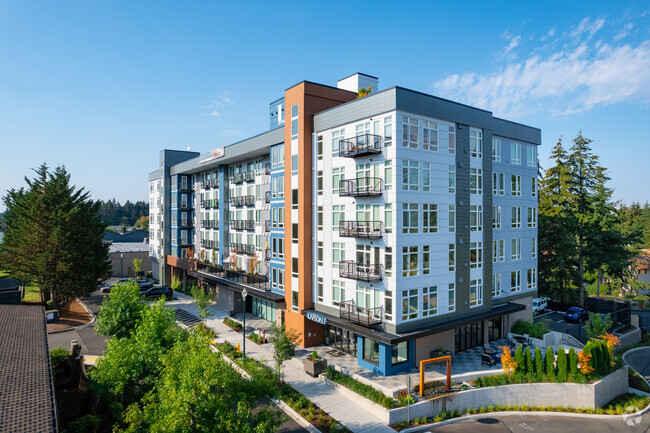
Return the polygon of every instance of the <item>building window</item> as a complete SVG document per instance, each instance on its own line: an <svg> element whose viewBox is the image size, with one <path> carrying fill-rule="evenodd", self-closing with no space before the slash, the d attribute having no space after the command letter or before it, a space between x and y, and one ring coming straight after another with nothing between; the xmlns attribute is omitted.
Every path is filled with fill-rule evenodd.
<svg viewBox="0 0 650 433"><path fill-rule="evenodd" d="M323 206L318 206L317 211L317 230L322 231L323 229Z"/></svg>
<svg viewBox="0 0 650 433"><path fill-rule="evenodd" d="M438 204L428 204L424 203L423 206L423 233L433 233L437 232L438 224Z"/></svg>
<svg viewBox="0 0 650 433"><path fill-rule="evenodd" d="M384 189L387 190L392 190L392 160L388 160L384 162Z"/></svg>
<svg viewBox="0 0 650 433"><path fill-rule="evenodd" d="M323 137L322 135L318 135L317 140L317 160L322 160L323 158Z"/></svg>
<svg viewBox="0 0 650 433"><path fill-rule="evenodd" d="M278 238L278 258L280 259L284 259L284 239L282 238Z"/></svg>
<svg viewBox="0 0 650 433"><path fill-rule="evenodd" d="M403 178L402 180L403 190L417 191L419 187L418 176L418 161L403 160L402 167L403 165Z"/></svg>
<svg viewBox="0 0 650 433"><path fill-rule="evenodd" d="M387 117L385 118L384 119L384 143L386 147L388 147L392 146L393 131L392 128L392 117Z"/></svg>
<svg viewBox="0 0 650 433"><path fill-rule="evenodd" d="M430 191L431 189L431 176L430 163L426 162L422 162L422 191Z"/></svg>
<svg viewBox="0 0 650 433"><path fill-rule="evenodd" d="M324 171L320 170L317 173L317 195L322 195L323 193L323 172Z"/></svg>
<svg viewBox="0 0 650 433"><path fill-rule="evenodd" d="M387 277L392 276L393 259L392 252L392 247L385 247L385 274Z"/></svg>
<svg viewBox="0 0 650 433"><path fill-rule="evenodd" d="M455 253L455 244L448 244L449 248L448 257L449 261L449 265L448 267L449 271L454 271L455 269L456 254Z"/></svg>
<svg viewBox="0 0 650 433"><path fill-rule="evenodd" d="M532 177L531 180L531 195L532 197L536 197L537 195L537 179L536 177Z"/></svg>
<svg viewBox="0 0 650 433"><path fill-rule="evenodd" d="M438 151L438 145L437 124L432 121L423 121L423 150Z"/></svg>
<svg viewBox="0 0 650 433"><path fill-rule="evenodd" d="M494 240L493 243L494 256L493 257L493 262L504 262L505 260L505 240L501 239L497 240Z"/></svg>
<svg viewBox="0 0 650 433"><path fill-rule="evenodd" d="M298 243L298 224L296 223L292 223L292 243Z"/></svg>
<svg viewBox="0 0 650 433"><path fill-rule="evenodd" d="M297 312L299 311L299 292L297 291L292 291L292 301L291 305L292 311Z"/></svg>
<svg viewBox="0 0 650 433"><path fill-rule="evenodd" d="M413 148L418 148L419 136L419 120L411 117L403 116L403 122L402 126L403 132L403 145Z"/></svg>
<svg viewBox="0 0 650 433"><path fill-rule="evenodd" d="M472 168L470 170L470 194L482 194L482 169Z"/></svg>
<svg viewBox="0 0 650 433"><path fill-rule="evenodd" d="M535 145L529 145L531 146L527 146L527 166L530 167L537 167L537 159L536 150L537 150Z"/></svg>
<svg viewBox="0 0 650 433"><path fill-rule="evenodd" d="M423 275L429 274L430 272L430 247L429 245L425 245L421 248L423 249L422 260L423 265L422 267Z"/></svg>
<svg viewBox="0 0 650 433"><path fill-rule="evenodd" d="M345 205L334 205L332 208L332 230L335 231L339 231L340 224L340 220L341 221L345 220Z"/></svg>
<svg viewBox="0 0 650 433"><path fill-rule="evenodd" d="M399 343L392 345L391 350L391 365L394 366L408 361L408 341L404 341Z"/></svg>
<svg viewBox="0 0 650 433"><path fill-rule="evenodd" d="M298 193L298 189L292 189L292 209L298 209L299 199Z"/></svg>
<svg viewBox="0 0 650 433"><path fill-rule="evenodd" d="M519 143L512 142L511 145L511 163L513 164L520 165L521 163L521 144Z"/></svg>
<svg viewBox="0 0 650 433"><path fill-rule="evenodd" d="M437 286L433 286L429 287L424 287L422 290L422 313L423 317L431 316L437 314Z"/></svg>
<svg viewBox="0 0 650 433"><path fill-rule="evenodd" d="M455 311L455 299L456 301L455 292L455 285L454 283L450 283L448 287L448 310L451 312Z"/></svg>
<svg viewBox="0 0 650 433"><path fill-rule="evenodd" d="M298 278L299 274L298 276L299 259L296 257L292 257L291 267L292 277Z"/></svg>
<svg viewBox="0 0 650 433"><path fill-rule="evenodd" d="M333 306L339 306L341 302L345 301L345 283L337 280L332 280L333 294Z"/></svg>
<svg viewBox="0 0 650 433"><path fill-rule="evenodd" d="M278 269L278 289L282 291L284 291L285 286L284 284L284 280L285 274L284 269Z"/></svg>
<svg viewBox="0 0 650 433"><path fill-rule="evenodd" d="M317 300L322 303L324 299L324 292L323 283L323 279L322 277L318 277L317 296Z"/></svg>
<svg viewBox="0 0 650 433"><path fill-rule="evenodd" d="M412 289L408 290L402 290L402 320L407 320L416 319L418 315L418 289Z"/></svg>
<svg viewBox="0 0 650 433"><path fill-rule="evenodd" d="M536 258L537 252L537 247L536 238L532 238L531 241L531 256L532 258Z"/></svg>
<svg viewBox="0 0 650 433"><path fill-rule="evenodd" d="M521 258L521 239L517 238L515 238L511 240L511 260L520 260Z"/></svg>
<svg viewBox="0 0 650 433"><path fill-rule="evenodd" d="M500 229L501 227L501 206L493 206L493 229Z"/></svg>
<svg viewBox="0 0 650 433"><path fill-rule="evenodd" d="M482 268L482 242L471 242L470 245L470 268Z"/></svg>
<svg viewBox="0 0 650 433"><path fill-rule="evenodd" d="M418 223L419 205L416 203L402 203L403 213L403 219L402 223L403 229L403 233L418 233Z"/></svg>
<svg viewBox="0 0 650 433"><path fill-rule="evenodd" d="M370 308L370 288L358 285L356 287L356 306L363 308Z"/></svg>
<svg viewBox="0 0 650 433"><path fill-rule="evenodd" d="M519 175L511 175L511 195L514 196L521 196L521 176Z"/></svg>
<svg viewBox="0 0 650 433"><path fill-rule="evenodd" d="M345 261L345 244L341 243L334 242L332 245L332 267L338 270L340 261Z"/></svg>
<svg viewBox="0 0 650 433"><path fill-rule="evenodd" d="M492 143L492 160L495 162L500 162L501 160L501 140L497 138L493 138Z"/></svg>
<svg viewBox="0 0 650 433"><path fill-rule="evenodd" d="M478 279L476 280L471 280L470 285L470 307L475 307L483 305L483 292L482 279Z"/></svg>
<svg viewBox="0 0 650 433"><path fill-rule="evenodd" d="M342 180L345 180L345 168L334 168L333 170L332 168L333 178L333 184L332 186L333 190L333 194L339 194L340 184Z"/></svg>
<svg viewBox="0 0 650 433"><path fill-rule="evenodd" d="M384 312L386 320L392 320L393 317L392 312L392 301L393 303L392 296L392 291L388 290L387 289L384 293L384 302L385 312Z"/></svg>
<svg viewBox="0 0 650 433"><path fill-rule="evenodd" d="M512 271L511 274L511 293L517 293L521 291L521 271L517 270L518 271Z"/></svg>
<svg viewBox="0 0 650 433"><path fill-rule="evenodd" d="M482 231L483 223L483 213L481 205L470 205L470 231Z"/></svg>
<svg viewBox="0 0 650 433"><path fill-rule="evenodd" d="M520 228L521 226L521 207L517 207L513 206L512 208L511 206L511 227L514 228Z"/></svg>
<svg viewBox="0 0 650 433"><path fill-rule="evenodd" d="M536 268L532 268L527 270L527 290L531 290L536 288L536 279L537 281L536 272Z"/></svg>
<svg viewBox="0 0 650 433"><path fill-rule="evenodd" d="M448 220L449 226L449 231L450 233L455 232L455 224L456 220L455 215L455 205L449 205L449 222Z"/></svg>
<svg viewBox="0 0 650 433"><path fill-rule="evenodd" d="M291 174L293 175L297 175L299 171L299 162L298 155L292 155L291 158Z"/></svg>
<svg viewBox="0 0 650 433"><path fill-rule="evenodd" d="M537 208L532 207L528 207L527 209L528 217L527 222L527 226L530 228L535 228L537 224Z"/></svg>
<svg viewBox="0 0 650 433"><path fill-rule="evenodd" d="M482 132L470 130L470 157L482 158L483 148Z"/></svg>
<svg viewBox="0 0 650 433"><path fill-rule="evenodd" d="M392 215L392 204L385 204L384 207L384 215L385 219L384 224L386 234L387 233L392 233L393 218Z"/></svg>
<svg viewBox="0 0 650 433"><path fill-rule="evenodd" d="M418 259L419 247L417 246L402 247L402 259L403 257L402 275L403 277L414 276L418 276Z"/></svg>
<svg viewBox="0 0 650 433"><path fill-rule="evenodd" d="M501 295L501 274L499 273L497 274L493 274L492 277L492 295L493 297L497 297Z"/></svg>
<svg viewBox="0 0 650 433"><path fill-rule="evenodd" d="M505 186L504 173L499 173L493 172L493 195L504 195L505 193Z"/></svg>
<svg viewBox="0 0 650 433"><path fill-rule="evenodd" d="M455 193L456 179L456 175L455 166L453 165L449 165L449 193Z"/></svg>
<svg viewBox="0 0 650 433"><path fill-rule="evenodd" d="M317 260L318 266L323 266L323 243L322 241L318 241Z"/></svg>
<svg viewBox="0 0 650 433"><path fill-rule="evenodd" d="M379 343L375 340L367 337L363 337L363 360L372 364L377 365L379 364Z"/></svg>
<svg viewBox="0 0 650 433"><path fill-rule="evenodd" d="M345 129L340 129L342 130L334 131L332 133L332 148L333 156L338 156L339 154L340 146L340 142L344 139L345 133Z"/></svg>

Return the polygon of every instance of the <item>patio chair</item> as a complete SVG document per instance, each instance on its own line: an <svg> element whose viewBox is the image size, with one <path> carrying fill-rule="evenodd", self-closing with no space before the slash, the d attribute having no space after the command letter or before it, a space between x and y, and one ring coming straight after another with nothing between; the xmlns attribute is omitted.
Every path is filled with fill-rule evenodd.
<svg viewBox="0 0 650 433"><path fill-rule="evenodd" d="M486 364L490 367L497 364L496 363L497 361L490 355L486 353L482 353L481 356L481 361L482 359L481 365Z"/></svg>
<svg viewBox="0 0 650 433"><path fill-rule="evenodd" d="M495 355L497 352L497 350L493 348L487 343L483 345L483 347L484 353L490 355Z"/></svg>

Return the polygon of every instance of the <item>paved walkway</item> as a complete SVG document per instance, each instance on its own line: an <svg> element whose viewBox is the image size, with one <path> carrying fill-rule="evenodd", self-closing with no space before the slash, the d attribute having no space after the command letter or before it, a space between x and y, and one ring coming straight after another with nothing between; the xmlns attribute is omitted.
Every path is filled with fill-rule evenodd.
<svg viewBox="0 0 650 433"><path fill-rule="evenodd" d="M625 362L626 362L650 383L650 347L646 347L642 348L634 349L625 353L623 357Z"/></svg>
<svg viewBox="0 0 650 433"><path fill-rule="evenodd" d="M307 375L304 371L302 361L311 351L297 348L295 357L285 363L283 373L285 382L289 384L353 432L358 433L394 433L394 430L385 425L377 418L349 399L343 396L334 389ZM243 335L232 330L223 323L223 319L228 316L228 311L213 306L210 308L212 313L206 321L206 325L213 329L217 335L217 342L227 341L234 345L243 343ZM266 364L273 368L273 348L271 344L258 345L246 339L246 356L265 360ZM179 293L175 295L177 299L166 303L171 308L179 308L191 314L198 315L198 310L193 305L191 298ZM254 331L247 320L247 332Z"/></svg>

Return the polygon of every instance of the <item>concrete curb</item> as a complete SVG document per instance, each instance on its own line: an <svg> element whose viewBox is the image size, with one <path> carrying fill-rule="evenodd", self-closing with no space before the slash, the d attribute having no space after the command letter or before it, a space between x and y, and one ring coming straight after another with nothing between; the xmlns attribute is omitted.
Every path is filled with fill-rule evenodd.
<svg viewBox="0 0 650 433"><path fill-rule="evenodd" d="M76 299L92 318L91 322L73 328L56 331L49 332L46 334L55 334L72 331L73 330L78 330L93 326L94 326L97 321L97 316L78 298L76 298Z"/></svg>
<svg viewBox="0 0 650 433"><path fill-rule="evenodd" d="M274 398L270 399L288 415L295 421L304 428L311 433L322 433L318 429L294 410L287 404L281 400Z"/></svg>
<svg viewBox="0 0 650 433"><path fill-rule="evenodd" d="M627 362L625 358L627 354L633 352L641 350L650 350L650 346L643 346L645 347L640 347L632 349L624 353L622 357L623 360L627 366L644 380L648 386L650 386L650 382L642 375L637 371Z"/></svg>

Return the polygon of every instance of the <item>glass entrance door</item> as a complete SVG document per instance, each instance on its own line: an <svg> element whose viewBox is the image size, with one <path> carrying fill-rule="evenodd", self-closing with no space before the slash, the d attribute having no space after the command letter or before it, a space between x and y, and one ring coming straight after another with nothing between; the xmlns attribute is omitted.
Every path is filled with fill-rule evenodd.
<svg viewBox="0 0 650 433"><path fill-rule="evenodd" d="M488 340L489 342L501 339L502 337L502 317L496 317L488 321Z"/></svg>
<svg viewBox="0 0 650 433"><path fill-rule="evenodd" d="M475 322L470 324L456 328L455 331L455 352L457 353L483 344L484 341L483 336L483 322Z"/></svg>

